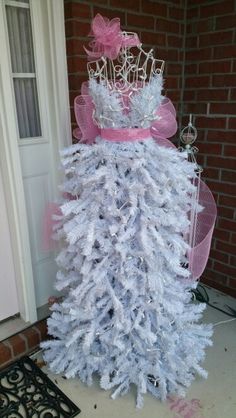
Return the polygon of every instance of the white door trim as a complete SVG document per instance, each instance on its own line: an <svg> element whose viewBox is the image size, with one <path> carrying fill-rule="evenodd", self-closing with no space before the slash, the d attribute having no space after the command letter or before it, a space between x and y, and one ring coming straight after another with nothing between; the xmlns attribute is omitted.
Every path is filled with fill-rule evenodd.
<svg viewBox="0 0 236 418"><path fill-rule="evenodd" d="M26 210L18 144L18 137L15 120L14 107L14 99L9 74L9 52L6 48L6 30L3 9L5 5L1 1L0 8L0 48L1 52L0 73L0 161L2 169L3 179L6 195L12 245L21 317L26 321L35 322L37 318L34 285ZM31 0L32 20L38 12L41 19L46 10L47 20L47 27L50 35L49 42L49 55L52 72L52 91L50 105L55 109L52 113L54 120L49 122L53 132L55 151L58 156L58 149L70 144L71 140L68 87L66 57L64 21L64 0L47 0L43 2L39 0ZM40 3L44 5L43 13ZM58 178L55 172L55 179Z"/></svg>

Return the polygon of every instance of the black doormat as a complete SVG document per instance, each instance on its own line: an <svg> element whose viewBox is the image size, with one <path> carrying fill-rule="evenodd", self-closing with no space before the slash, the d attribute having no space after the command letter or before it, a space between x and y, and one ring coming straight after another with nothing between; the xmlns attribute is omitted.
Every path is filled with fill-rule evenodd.
<svg viewBox="0 0 236 418"><path fill-rule="evenodd" d="M70 418L74 417L81 412L79 408L48 378L46 374L41 371L29 357L24 357L0 372L0 418Z"/></svg>

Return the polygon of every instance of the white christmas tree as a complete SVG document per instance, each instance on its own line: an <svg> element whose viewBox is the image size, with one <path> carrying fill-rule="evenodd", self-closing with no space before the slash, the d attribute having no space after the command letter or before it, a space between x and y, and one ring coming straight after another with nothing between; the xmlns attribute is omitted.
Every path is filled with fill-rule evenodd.
<svg viewBox="0 0 236 418"><path fill-rule="evenodd" d="M210 326L197 324L205 305L192 303L190 289L197 285L188 279L189 271L182 266L186 261L187 245L184 238L189 230L189 212L192 203L191 196L195 188L191 181L195 176L194 165L186 160L186 154L157 145L154 141L129 143L112 143L99 139L94 146L75 144L61 153L66 178L62 189L74 197L61 206L62 215L57 237L65 240L64 246L57 258L58 270L56 288L65 292L63 303L54 304L52 316L48 321L49 334L54 335L54 340L43 343L45 359L54 373L64 372L67 378L78 376L83 381L91 385L93 372L99 373L101 387L105 389L116 387L112 397L126 393L133 382L137 387L137 406L142 407L142 395L148 391L164 400L168 393L184 395L184 388L190 385L196 372L205 377L206 373L199 364L204 357L204 348L211 343L209 338L212 332Z"/></svg>
<svg viewBox="0 0 236 418"><path fill-rule="evenodd" d="M93 128L92 115L100 130L93 145L75 144L62 152L65 180L62 189L69 197L62 205L56 235L64 244L57 258L59 270L57 275L56 288L64 293L63 302L53 304L52 314L48 321L48 331L55 338L43 343L44 356L52 371L58 373L63 372L67 378L78 376L88 384L92 384L94 372L99 375L101 387L105 389L115 388L112 398L126 393L133 383L137 388L137 406L141 408L143 400L142 395L148 391L160 399L165 399L169 393L183 395L197 373L206 377L206 373L201 366L206 346L211 345L212 326L198 323L205 306L191 301L191 289L196 288L197 282L190 280L190 271L186 267L188 246L186 238L190 231L190 213L196 192L194 182L196 177L195 165L187 160L187 153L155 143L150 129L154 120L167 132L168 124L174 118L165 109L166 103L161 94L163 62L154 58L152 50L146 53L142 48L137 35L120 31L118 19L110 21L97 15L92 23L93 51L89 51L96 60L88 65L90 79L87 94L82 99L80 110L81 130L88 125ZM136 45L139 53L134 56L129 48ZM94 108L91 114L88 110L92 100ZM163 103L161 111L157 113Z"/></svg>

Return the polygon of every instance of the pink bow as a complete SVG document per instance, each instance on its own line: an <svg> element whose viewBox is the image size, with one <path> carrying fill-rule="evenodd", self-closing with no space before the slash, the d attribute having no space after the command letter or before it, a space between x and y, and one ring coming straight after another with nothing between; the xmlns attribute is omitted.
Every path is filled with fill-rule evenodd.
<svg viewBox="0 0 236 418"><path fill-rule="evenodd" d="M116 59L122 47L128 46L130 47L139 45L140 41L137 34L128 35L123 34L120 28L120 18L115 18L111 20L98 14L94 18L91 25L91 30L89 35L95 38L89 43L90 51L84 48L87 54L89 60L97 60L103 56L108 58L112 60Z"/></svg>

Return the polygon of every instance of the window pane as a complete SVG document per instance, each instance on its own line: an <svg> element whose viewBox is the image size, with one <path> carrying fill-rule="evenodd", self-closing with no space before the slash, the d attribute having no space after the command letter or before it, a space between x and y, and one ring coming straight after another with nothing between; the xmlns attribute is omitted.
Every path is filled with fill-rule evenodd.
<svg viewBox="0 0 236 418"><path fill-rule="evenodd" d="M12 68L12 73L34 73L35 71L34 59L32 34L30 14L30 10L26 8L6 6L6 10L7 18L10 49Z"/></svg>
<svg viewBox="0 0 236 418"><path fill-rule="evenodd" d="M14 79L14 86L16 105L19 132L20 138L26 138L37 137L41 136L41 131L39 110L37 90L36 79L32 78L28 78L26 79L23 78L19 79Z"/></svg>

